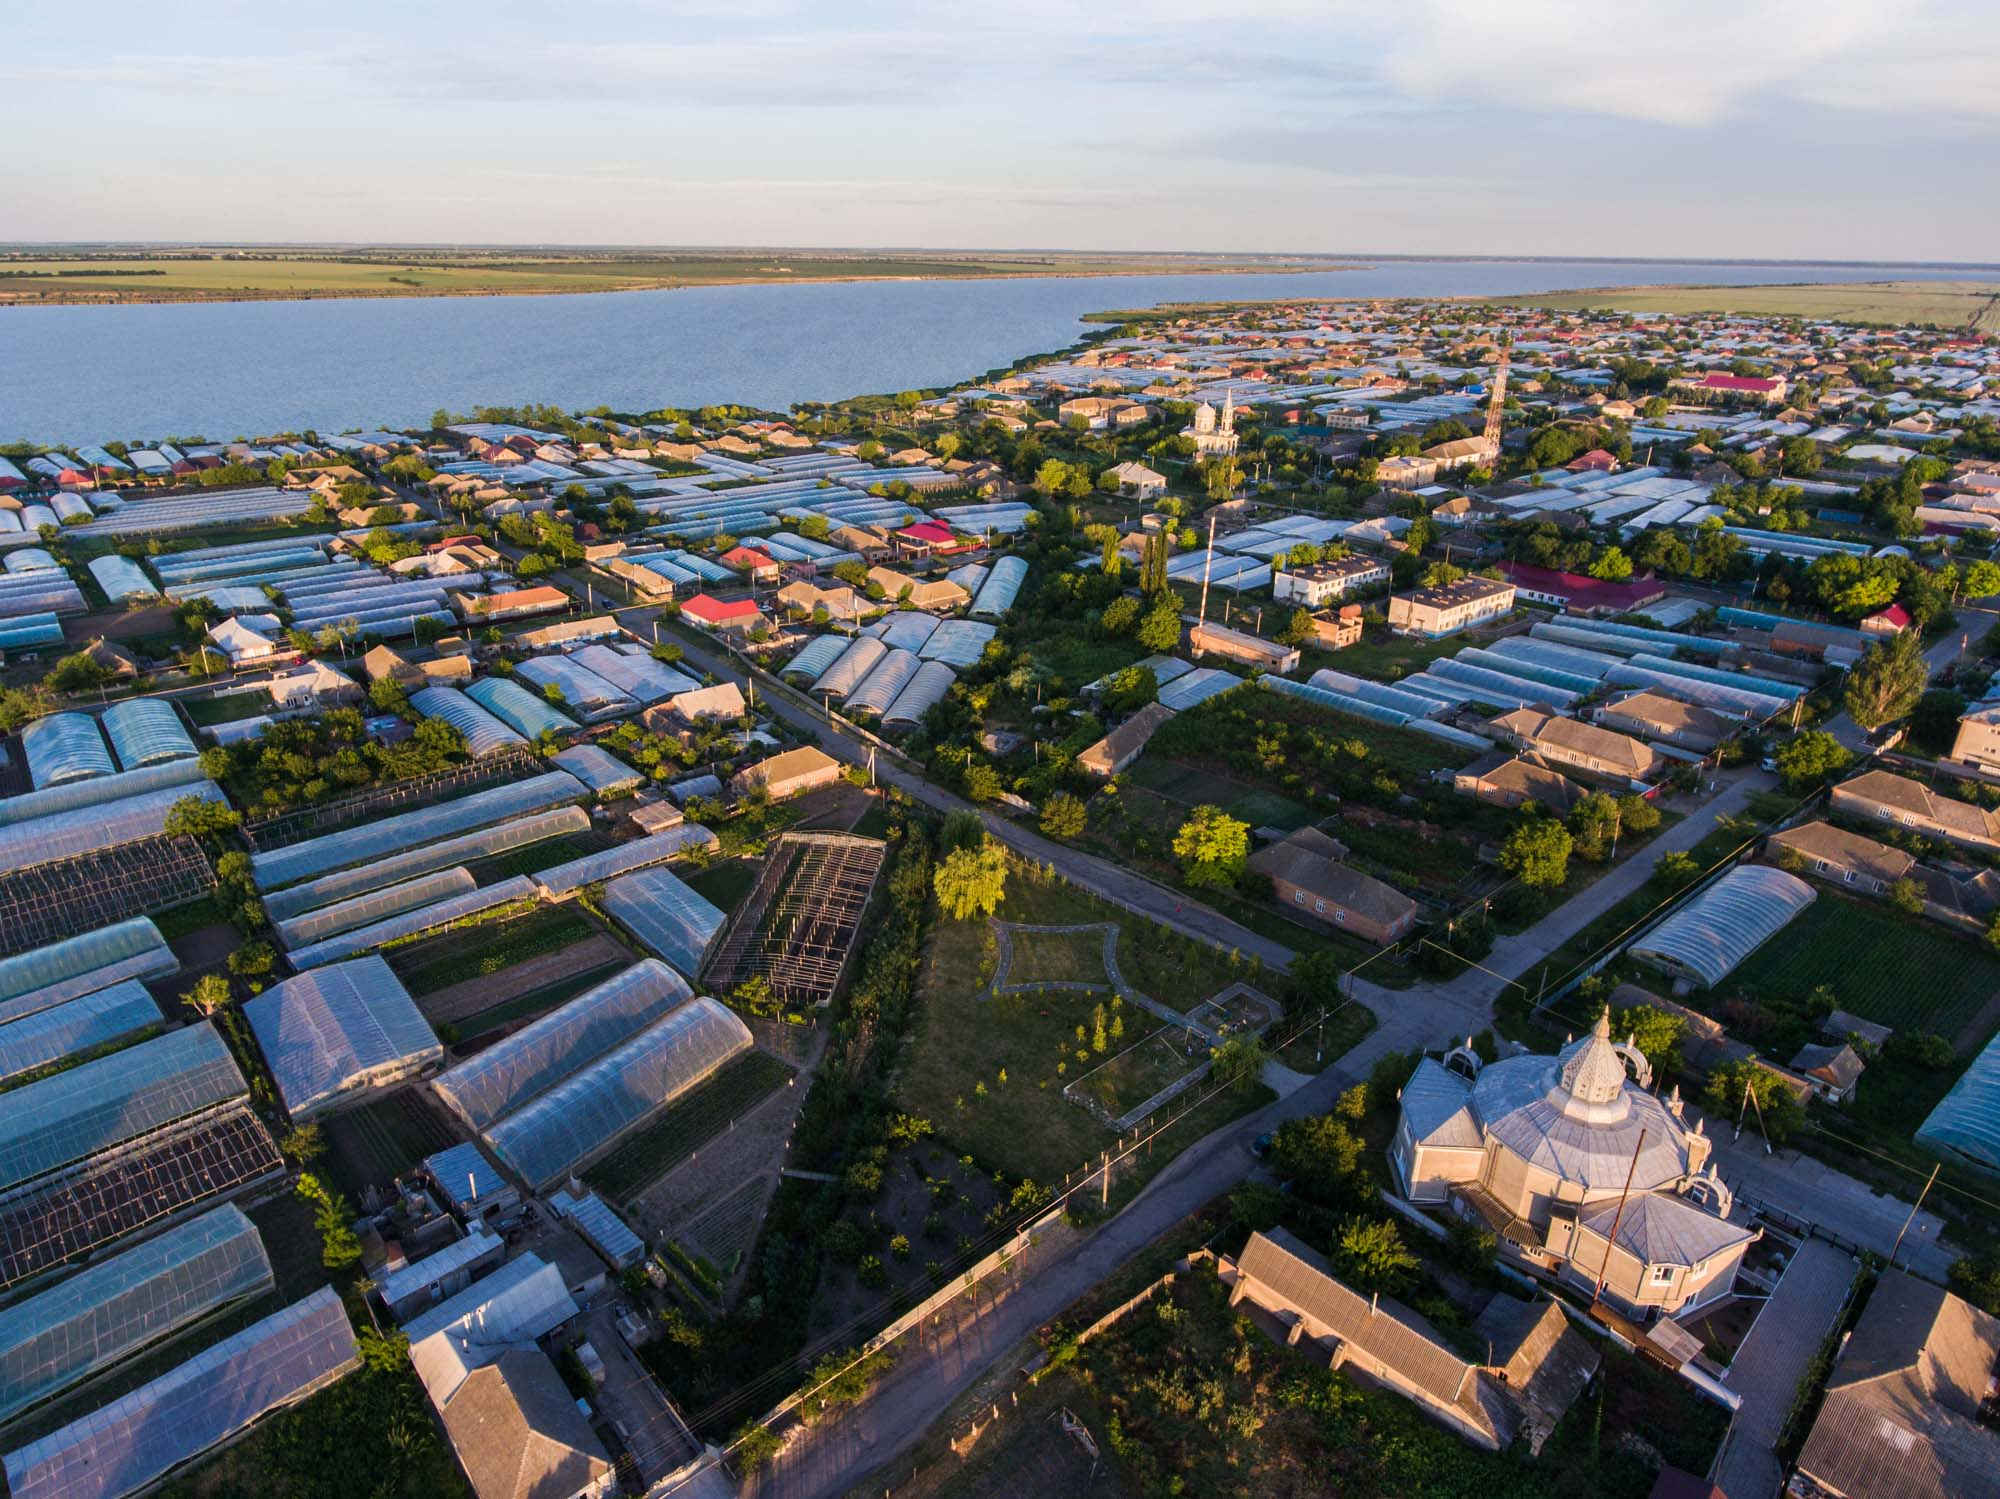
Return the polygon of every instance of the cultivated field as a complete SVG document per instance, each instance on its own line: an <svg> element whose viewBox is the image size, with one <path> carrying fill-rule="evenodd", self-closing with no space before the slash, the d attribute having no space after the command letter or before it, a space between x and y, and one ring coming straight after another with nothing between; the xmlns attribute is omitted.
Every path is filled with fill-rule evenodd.
<svg viewBox="0 0 2000 1499"><path fill-rule="evenodd" d="M457 1134L431 1102L428 1087L410 1087L331 1116L320 1122L336 1177L342 1187L357 1200L369 1186L387 1189L394 1178L414 1167L424 1157L459 1142Z"/></svg>
<svg viewBox="0 0 2000 1499"><path fill-rule="evenodd" d="M1915 324L2000 330L2000 282L1931 282L1802 283L1772 286L1734 286L1720 285L1622 288L1559 293L1504 299L1512 303L1567 311L1604 309L1636 313L1684 314L1710 312L1899 325Z"/></svg>
<svg viewBox="0 0 2000 1499"><path fill-rule="evenodd" d="M1899 916L1879 905L1847 899L1822 889L1813 905L1760 949L1725 982L1724 989L1801 996L1822 983L1833 991L1842 1009L1904 1030L1936 1032L1950 1040L2000 992L2000 958L1969 942L1952 938L1933 923Z"/></svg>
<svg viewBox="0 0 2000 1499"><path fill-rule="evenodd" d="M584 1173L586 1181L609 1199L620 1202L689 1157L793 1076L792 1069L762 1052L752 1051L734 1060L693 1092L670 1106L652 1123L626 1139L614 1151Z"/></svg>

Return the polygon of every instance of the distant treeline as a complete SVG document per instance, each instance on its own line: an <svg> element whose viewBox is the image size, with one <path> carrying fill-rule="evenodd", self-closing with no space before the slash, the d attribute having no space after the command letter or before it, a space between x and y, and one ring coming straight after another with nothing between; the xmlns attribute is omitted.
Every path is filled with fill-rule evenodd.
<svg viewBox="0 0 2000 1499"><path fill-rule="evenodd" d="M135 269L103 268L81 269L33 270L0 270L0 279L21 279L75 277L128 277L165 276L167 271L160 268Z"/></svg>

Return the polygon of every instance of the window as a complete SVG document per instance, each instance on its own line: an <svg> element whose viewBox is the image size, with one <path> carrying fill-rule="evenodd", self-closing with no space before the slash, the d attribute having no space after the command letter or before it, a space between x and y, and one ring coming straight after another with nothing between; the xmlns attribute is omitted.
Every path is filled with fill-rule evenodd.
<svg viewBox="0 0 2000 1499"><path fill-rule="evenodd" d="M1672 1284L1675 1273L1674 1267L1667 1265L1652 1266L1651 1273L1651 1283L1655 1286L1667 1286Z"/></svg>

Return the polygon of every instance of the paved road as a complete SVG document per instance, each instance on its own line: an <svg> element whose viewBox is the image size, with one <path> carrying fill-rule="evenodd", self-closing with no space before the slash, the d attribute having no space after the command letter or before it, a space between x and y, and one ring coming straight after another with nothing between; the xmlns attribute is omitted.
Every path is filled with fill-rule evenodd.
<svg viewBox="0 0 2000 1499"><path fill-rule="evenodd" d="M1821 1241L1809 1240L1799 1248L1728 1370L1726 1383L1744 1399L1710 1475L1727 1499L1774 1499L1783 1475L1774 1450L1803 1374L1834 1324L1859 1266L1849 1255Z"/></svg>

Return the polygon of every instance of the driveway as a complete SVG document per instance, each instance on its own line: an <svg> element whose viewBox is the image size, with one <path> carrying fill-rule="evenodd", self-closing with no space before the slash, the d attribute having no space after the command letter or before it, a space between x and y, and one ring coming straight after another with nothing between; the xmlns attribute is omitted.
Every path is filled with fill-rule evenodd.
<svg viewBox="0 0 2000 1499"><path fill-rule="evenodd" d="M1729 1368L1724 1382L1743 1398L1709 1477L1728 1499L1773 1499L1784 1476L1774 1450L1803 1375L1836 1321L1859 1267L1854 1259L1820 1240L1808 1240L1798 1249Z"/></svg>

